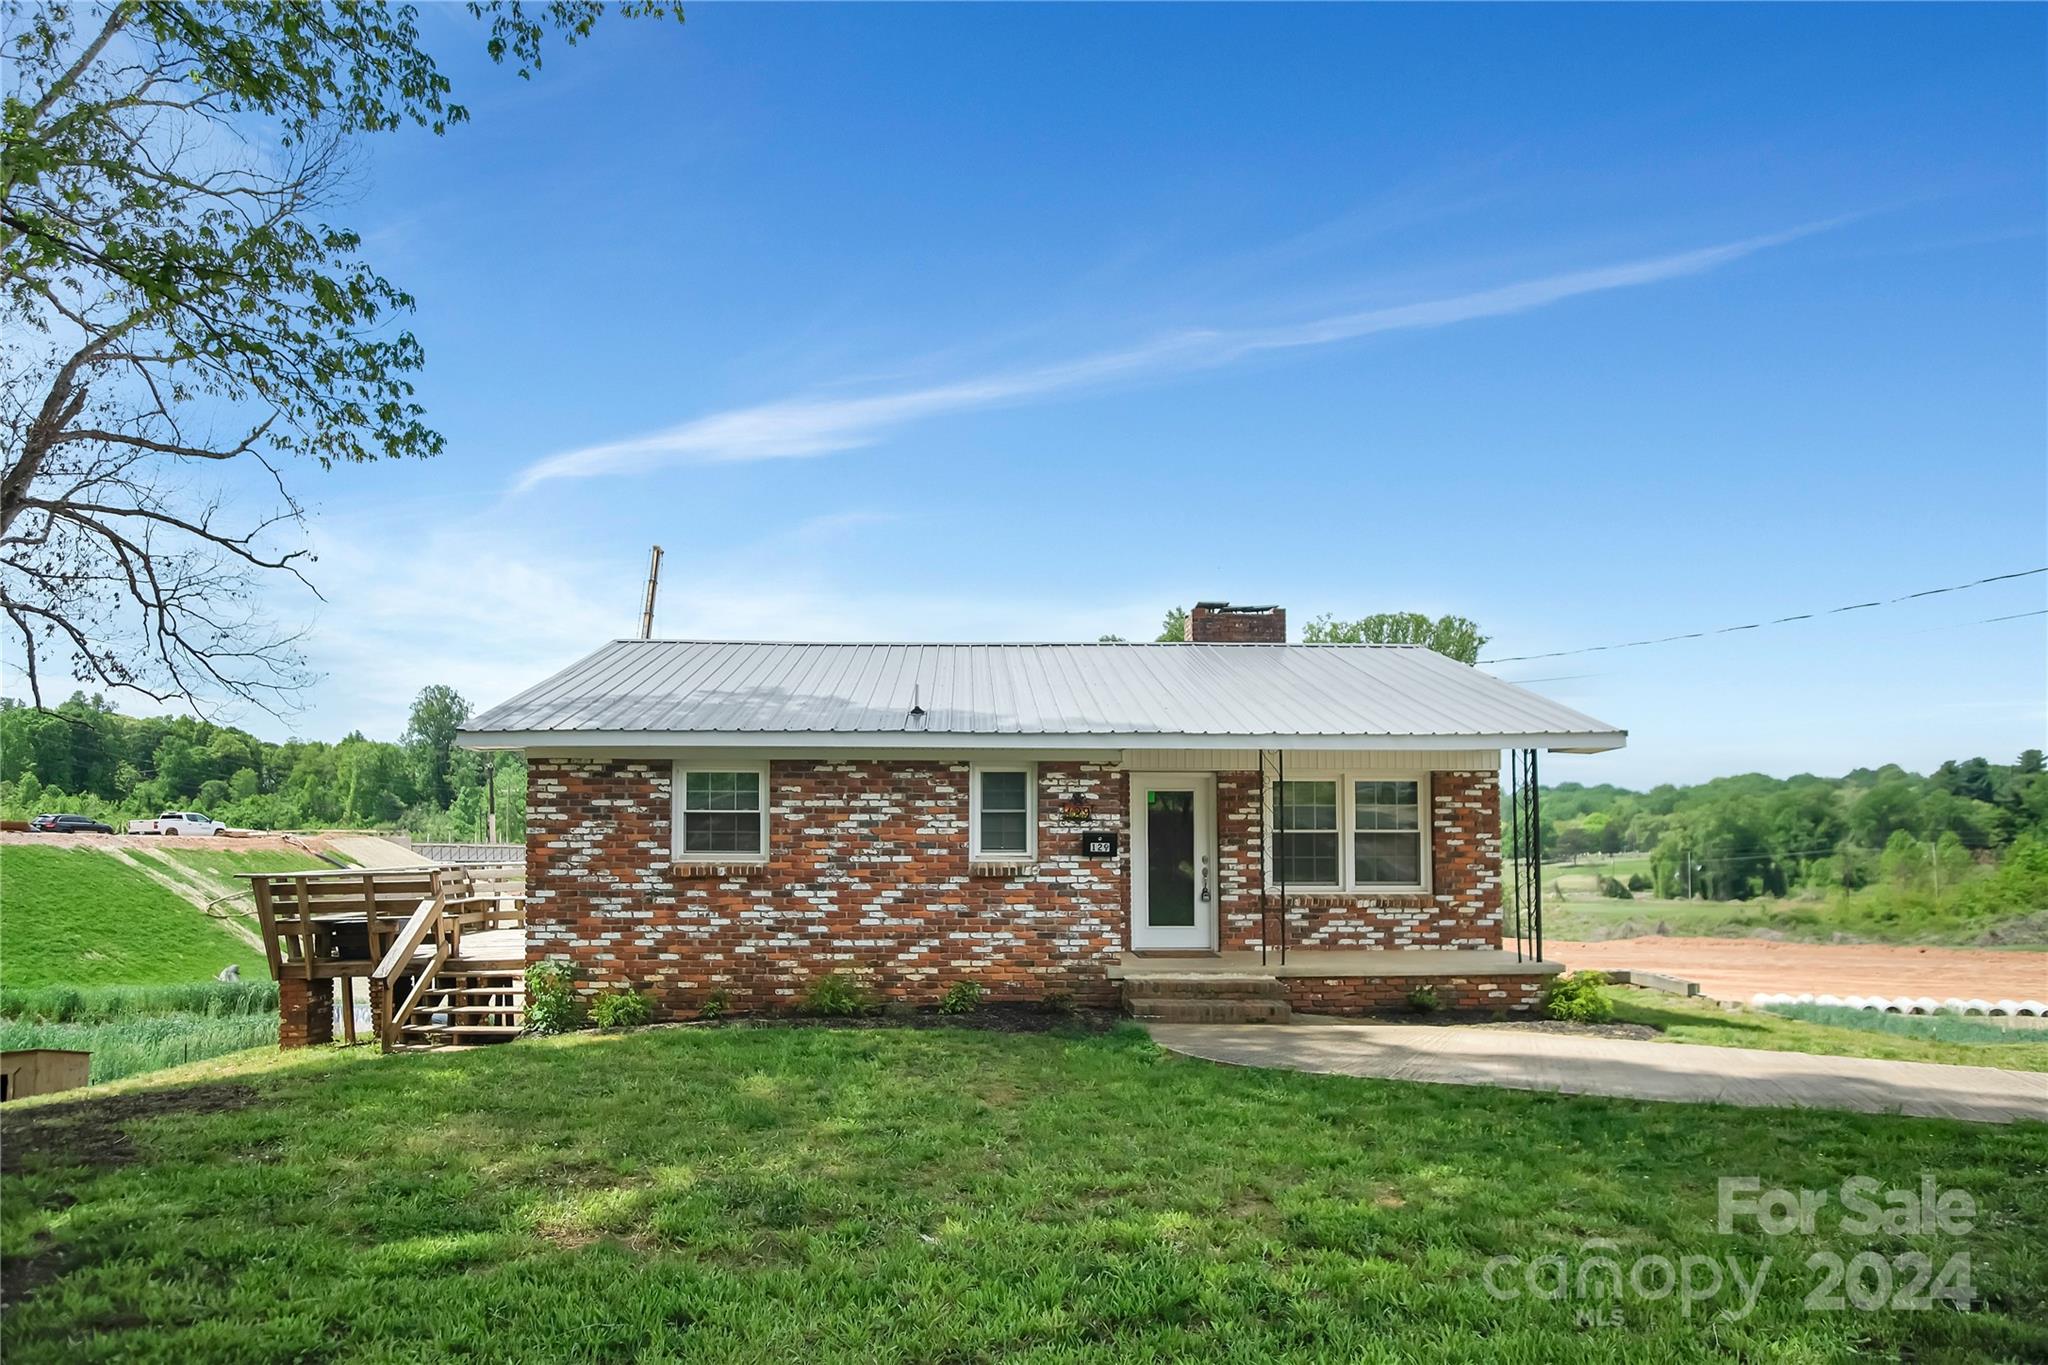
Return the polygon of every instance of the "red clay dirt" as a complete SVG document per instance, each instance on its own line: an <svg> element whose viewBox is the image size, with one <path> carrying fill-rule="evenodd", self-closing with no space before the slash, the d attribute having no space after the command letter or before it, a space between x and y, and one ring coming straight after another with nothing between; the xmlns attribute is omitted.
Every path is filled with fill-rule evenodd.
<svg viewBox="0 0 2048 1365"><path fill-rule="evenodd" d="M1704 995L1746 1003L1755 992L1876 995L2048 1000L2048 953L1908 946L1807 944L1764 940L1653 936L1596 942L1548 941L1544 955L1571 968L1643 970L1698 982Z"/></svg>

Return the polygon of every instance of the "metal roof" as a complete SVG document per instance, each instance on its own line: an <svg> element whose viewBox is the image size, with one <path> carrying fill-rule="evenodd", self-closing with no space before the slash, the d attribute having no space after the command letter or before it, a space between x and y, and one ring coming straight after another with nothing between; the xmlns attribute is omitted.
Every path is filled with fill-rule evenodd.
<svg viewBox="0 0 2048 1365"><path fill-rule="evenodd" d="M1339 748L1510 747L1598 750L1622 747L1626 732L1419 646L1207 644L889 644L618 640L470 721L461 737L471 747L595 748L608 744L639 746L1110 748L1297 747Z"/></svg>

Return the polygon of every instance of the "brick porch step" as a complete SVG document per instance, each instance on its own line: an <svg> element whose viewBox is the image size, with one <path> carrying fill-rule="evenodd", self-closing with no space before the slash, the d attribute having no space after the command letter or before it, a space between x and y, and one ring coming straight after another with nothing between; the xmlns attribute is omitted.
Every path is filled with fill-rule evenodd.
<svg viewBox="0 0 2048 1365"><path fill-rule="evenodd" d="M1130 973L1123 979L1126 999L1237 1000L1286 1001L1288 992L1284 982L1272 976L1217 973L1174 973L1161 971Z"/></svg>
<svg viewBox="0 0 2048 1365"><path fill-rule="evenodd" d="M1286 1000L1230 998L1201 999L1130 996L1126 998L1126 1010L1133 1019L1157 1022L1231 1024L1264 1023L1288 1023L1292 1014Z"/></svg>

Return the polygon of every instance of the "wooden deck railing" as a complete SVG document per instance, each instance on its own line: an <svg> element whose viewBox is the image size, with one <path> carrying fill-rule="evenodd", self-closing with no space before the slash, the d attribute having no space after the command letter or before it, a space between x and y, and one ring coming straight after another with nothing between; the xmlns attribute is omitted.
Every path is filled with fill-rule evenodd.
<svg viewBox="0 0 2048 1365"><path fill-rule="evenodd" d="M249 874L272 978L336 979L341 989L344 1029L351 1042L355 1036L352 982L363 977L372 987L373 1031L388 1049L412 1019L444 968L462 966L464 935L524 928L524 865L515 863L454 867ZM501 941L484 949L485 959L523 959L523 943L515 949Z"/></svg>

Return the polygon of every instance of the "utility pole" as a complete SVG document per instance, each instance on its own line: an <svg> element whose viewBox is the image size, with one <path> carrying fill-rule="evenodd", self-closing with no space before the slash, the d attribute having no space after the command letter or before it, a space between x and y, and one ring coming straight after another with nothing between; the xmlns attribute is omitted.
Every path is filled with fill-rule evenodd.
<svg viewBox="0 0 2048 1365"><path fill-rule="evenodd" d="M1693 897L1693 863L1690 853L1690 845L1688 837L1682 843L1686 877L1686 898L1689 902Z"/></svg>
<svg viewBox="0 0 2048 1365"><path fill-rule="evenodd" d="M658 583L659 568L663 554L662 546L656 545L652 547L646 587L640 634L641 640L651 639Z"/></svg>

